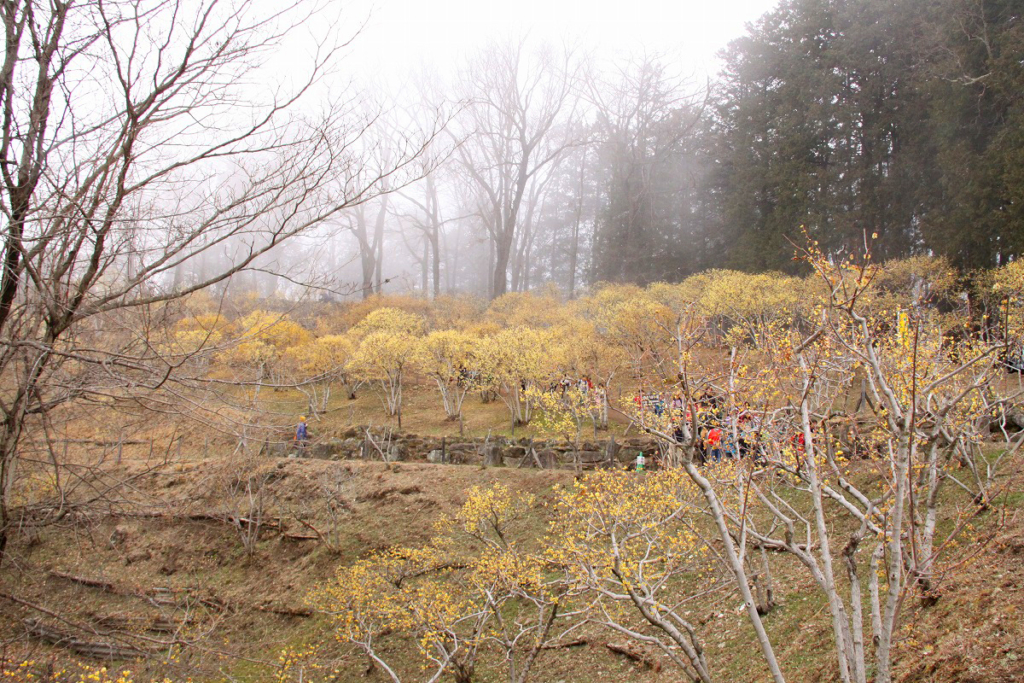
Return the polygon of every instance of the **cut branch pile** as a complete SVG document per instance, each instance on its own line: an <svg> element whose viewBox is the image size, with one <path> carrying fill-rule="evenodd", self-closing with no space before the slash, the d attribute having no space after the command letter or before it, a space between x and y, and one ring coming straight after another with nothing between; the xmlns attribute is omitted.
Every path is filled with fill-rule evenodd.
<svg viewBox="0 0 1024 683"><path fill-rule="evenodd" d="M95 659L116 659L120 660L133 659L150 654L153 651L131 646L103 641L92 641L84 640L68 632L43 623L41 620L29 618L21 620L30 635L44 642L64 648L78 655Z"/></svg>

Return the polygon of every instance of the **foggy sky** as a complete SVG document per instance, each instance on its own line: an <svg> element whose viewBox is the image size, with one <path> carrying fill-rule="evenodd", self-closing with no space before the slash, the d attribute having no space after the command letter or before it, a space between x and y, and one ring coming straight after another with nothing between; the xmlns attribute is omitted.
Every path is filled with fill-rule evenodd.
<svg viewBox="0 0 1024 683"><path fill-rule="evenodd" d="M622 53L646 50L677 58L681 69L699 76L713 75L717 68L715 54L731 40L742 35L746 23L754 20L777 5L777 0L525 0L504 3L493 0L357 0L345 8L353 23L368 17L367 25L352 47L354 60L361 68L395 77L422 64L433 64L442 72L455 65L460 57L486 43L528 33L531 38L555 42L563 39L579 43L598 57L614 58Z"/></svg>

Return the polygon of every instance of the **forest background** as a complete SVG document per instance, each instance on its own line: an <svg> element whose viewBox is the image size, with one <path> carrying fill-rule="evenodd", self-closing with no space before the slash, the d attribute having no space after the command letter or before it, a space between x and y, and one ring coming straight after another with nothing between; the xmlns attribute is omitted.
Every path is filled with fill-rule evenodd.
<svg viewBox="0 0 1024 683"><path fill-rule="evenodd" d="M451 103L449 128L434 143L421 180L333 222L316 241L274 252L274 265L318 263L315 270L351 283L336 295L415 290L433 294L461 291L487 298L552 282L569 296L597 282L676 282L708 268L804 273L789 243L805 230L827 253L840 257L863 249L865 237L877 233L873 251L879 261L919 254L943 255L962 272L1004 264L1020 253L1024 115L1020 8L1011 1L903 0L899 2L787 0L756 21L721 53L723 68L712 80L696 82L679 66L655 54L595 60L583 49L524 40L498 42L467 56L449 73L417 71L404 83L401 97L377 93L381 100L404 103L392 126ZM255 273L249 286L265 294L288 287L287 281ZM185 282L203 268L197 260L177 276Z"/></svg>

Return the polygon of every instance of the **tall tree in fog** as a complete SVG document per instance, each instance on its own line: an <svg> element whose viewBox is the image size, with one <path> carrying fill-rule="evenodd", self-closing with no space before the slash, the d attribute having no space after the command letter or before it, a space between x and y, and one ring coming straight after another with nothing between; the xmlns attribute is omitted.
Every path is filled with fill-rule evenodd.
<svg viewBox="0 0 1024 683"><path fill-rule="evenodd" d="M695 229L695 180L700 174L696 164L696 133L699 129L703 97L687 91L682 80L671 76L667 66L655 58L645 57L626 64L610 77L597 77L591 81L588 94L594 107L599 148L598 157L603 176L604 206L599 216L594 239L594 280L648 282L658 279L681 279L685 255L695 244L691 237Z"/></svg>
<svg viewBox="0 0 1024 683"><path fill-rule="evenodd" d="M536 257L531 265L536 274L533 281L558 283L571 299L576 296L589 268L593 226L600 194L595 173L596 163L592 139L590 144L576 148L559 167L557 172L548 184L536 229Z"/></svg>
<svg viewBox="0 0 1024 683"><path fill-rule="evenodd" d="M451 207L446 204L442 186L451 176L450 169L440 163L448 151L432 148L420 159L420 166L423 173L423 179L401 192L401 208L396 209L404 224L417 231L423 254L415 259L421 264L421 288L424 293L430 292L434 298L441 293L442 251L446 213ZM409 235L402 236L408 242Z"/></svg>
<svg viewBox="0 0 1024 683"><path fill-rule="evenodd" d="M488 46L461 75L461 87L468 105L460 118L459 134L464 140L456 155L470 185L479 196L477 204L492 244L490 295L497 298L508 290L509 269L522 219L524 198L539 198L538 188L550 166L558 163L577 141L572 122L577 110L576 88L580 70L580 59L572 50L547 47L530 51L525 40Z"/></svg>
<svg viewBox="0 0 1024 683"><path fill-rule="evenodd" d="M367 298L381 291L384 256L384 231L388 214L389 196L385 192L371 202L357 204L347 215L348 225L357 241L361 274L361 288L362 298Z"/></svg>
<svg viewBox="0 0 1024 683"><path fill-rule="evenodd" d="M899 42L905 34L891 4L864 0L850 3L798 0L784 3L764 17L724 52L725 63L718 100L720 181L718 188L728 245L724 259L727 265L750 269L789 268L792 254L788 240L800 238L801 225L830 252L841 252L862 244L865 233L881 236L875 252L884 257L907 253L915 239L914 156L904 153L918 126L913 125L921 110L910 79L912 68Z"/></svg>

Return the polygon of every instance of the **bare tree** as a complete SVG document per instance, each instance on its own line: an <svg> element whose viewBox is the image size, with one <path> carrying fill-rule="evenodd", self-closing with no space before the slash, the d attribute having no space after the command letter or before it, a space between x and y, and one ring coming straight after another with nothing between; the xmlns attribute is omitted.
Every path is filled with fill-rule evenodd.
<svg viewBox="0 0 1024 683"><path fill-rule="evenodd" d="M11 504L23 435L56 407L86 395L119 396L164 385L182 359L164 358L147 339L147 326L135 323L170 301L214 285L252 268L261 255L347 207L367 200L418 152L415 142L389 153L390 164L358 146L372 119L352 116L352 103L339 102L320 118L297 113L296 105L333 63L338 46L318 44L306 79L271 88L260 69L294 28L314 18L317 8L300 0L285 6L205 0L137 0L49 3L17 0L0 7L6 38L0 86L4 120L0 124L0 210L4 215L0 251L0 378L0 562L11 527ZM176 276L186 264L205 263L188 283Z"/></svg>
<svg viewBox="0 0 1024 683"><path fill-rule="evenodd" d="M443 217L444 209L438 189L436 173L427 174L419 186L420 194L414 194L415 190L403 194L403 198L415 207L415 213L404 215L420 233L423 245L423 256L420 260L422 269L422 281L421 286L424 293L429 291L434 298L440 295L441 287L441 247L445 221Z"/></svg>
<svg viewBox="0 0 1024 683"><path fill-rule="evenodd" d="M578 183L574 184L574 201L572 206L571 235L569 250L568 277L568 295L570 299L575 298L577 286L577 271L579 259L581 224L582 226L586 189L587 156L585 152L577 155L579 160Z"/></svg>
<svg viewBox="0 0 1024 683"><path fill-rule="evenodd" d="M549 166L558 164L577 141L571 122L576 113L576 87L580 71L580 60L573 51L566 49L559 53L549 47L528 53L525 39L489 48L470 67L462 77L468 104L462 118L462 131L465 141L458 149L457 157L471 185L480 195L481 214L492 242L492 273L489 295L497 297L507 292L509 271L520 228L522 206L531 182Z"/></svg>
<svg viewBox="0 0 1024 683"><path fill-rule="evenodd" d="M357 239L362 278L361 296L365 299L380 291L382 280L384 237L385 226L388 210L389 198L387 194L383 194L376 201L376 210L370 215L371 207L363 203L355 207L350 216L352 233Z"/></svg>
<svg viewBox="0 0 1024 683"><path fill-rule="evenodd" d="M271 495L269 488L278 473L272 462L245 451L245 447L240 444L239 448L243 451L237 464L232 463L231 471L227 472L225 484L222 491L226 504L224 515L225 522L235 529L247 557L251 559L256 551L257 545L270 522L268 499Z"/></svg>

